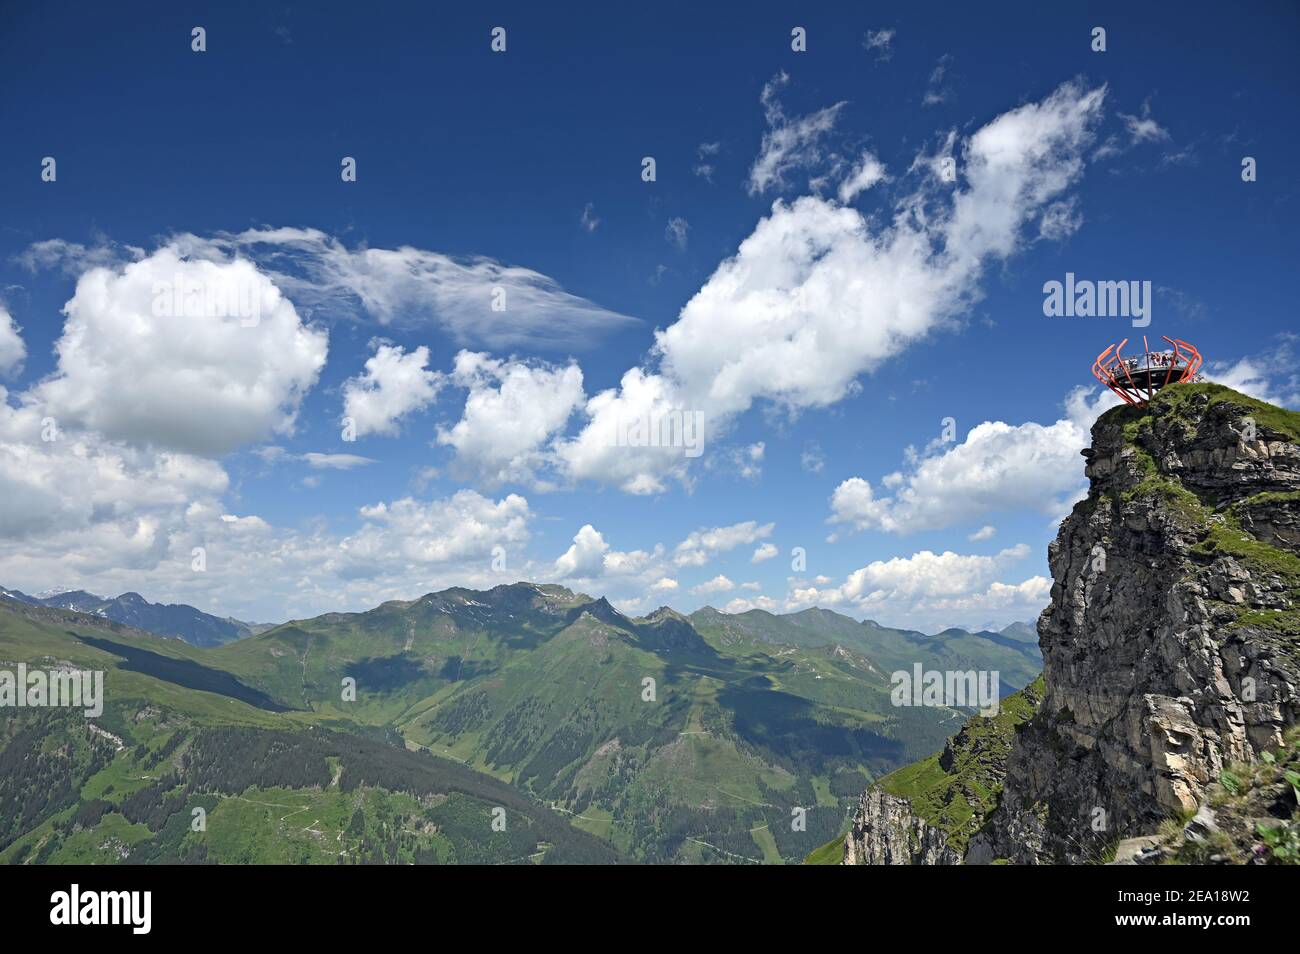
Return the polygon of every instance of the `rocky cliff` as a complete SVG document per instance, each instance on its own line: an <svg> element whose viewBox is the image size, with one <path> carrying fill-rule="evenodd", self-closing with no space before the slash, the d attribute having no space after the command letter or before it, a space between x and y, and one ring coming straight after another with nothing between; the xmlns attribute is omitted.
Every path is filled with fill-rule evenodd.
<svg viewBox="0 0 1300 954"><path fill-rule="evenodd" d="M1084 452L1091 491L1064 522L1048 553L1053 579L1052 602L1038 621L1047 690L1041 708L1012 746L1001 805L968 853L969 861L1072 862L1100 859L1117 839L1150 833L1168 818L1191 815L1229 763L1252 763L1261 752L1282 745L1284 730L1300 718L1300 569L1295 530L1300 518L1300 417L1211 384L1173 387L1146 407L1108 411L1093 428L1093 447Z"/></svg>
<svg viewBox="0 0 1300 954"><path fill-rule="evenodd" d="M1231 765L1249 765L1283 747L1285 733L1300 717L1300 417L1214 384L1171 387L1144 408L1118 407L1099 418L1084 456L1091 491L1063 522L1048 555L1053 579L1052 600L1038 622L1046 688L1039 711L1019 729L1008 753L1000 802L965 851L966 862L1054 863L1104 860L1119 840L1152 833L1171 818L1186 822ZM875 849L859 845L857 857L872 857Z"/></svg>
<svg viewBox="0 0 1300 954"><path fill-rule="evenodd" d="M844 865L952 865L961 864L961 857L947 842L947 835L943 830L930 824L915 813L907 799L889 794L875 785L863 793L849 833L845 840Z"/></svg>

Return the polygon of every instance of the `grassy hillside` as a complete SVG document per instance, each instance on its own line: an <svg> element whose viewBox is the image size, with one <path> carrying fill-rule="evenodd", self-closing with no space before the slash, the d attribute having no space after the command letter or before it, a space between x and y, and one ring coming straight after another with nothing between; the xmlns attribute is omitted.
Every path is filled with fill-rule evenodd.
<svg viewBox="0 0 1300 954"><path fill-rule="evenodd" d="M234 676L212 667L207 652L79 613L0 604L0 667L12 669L19 661L41 669L68 665L105 672L105 709L100 717L88 720L80 710L49 708L6 709L0 725L0 862L398 862L612 862L618 853L511 786L451 762L403 747L400 738L375 729L345 734L304 725L307 714L259 703ZM206 812L206 830L192 831L196 808ZM504 809L505 830L493 830L493 810Z"/></svg>
<svg viewBox="0 0 1300 954"><path fill-rule="evenodd" d="M101 863L411 863L610 863L618 857L605 843L578 830L507 785L444 760L402 749L382 740L316 730L289 733L255 728L198 728L160 710L133 714L130 735L113 739L96 733L78 713L35 709L5 722L0 738L0 862Z"/></svg>
<svg viewBox="0 0 1300 954"><path fill-rule="evenodd" d="M916 815L947 832L949 844L960 853L998 803L1007 759L1016 729L1034 714L1045 690L1040 676L1025 689L1003 700L996 716L973 716L943 750L881 778L877 784L891 794L908 799Z"/></svg>
<svg viewBox="0 0 1300 954"><path fill-rule="evenodd" d="M840 835L820 846L808 855L804 860L804 864L822 866L839 865L844 858L845 846L845 835Z"/></svg>

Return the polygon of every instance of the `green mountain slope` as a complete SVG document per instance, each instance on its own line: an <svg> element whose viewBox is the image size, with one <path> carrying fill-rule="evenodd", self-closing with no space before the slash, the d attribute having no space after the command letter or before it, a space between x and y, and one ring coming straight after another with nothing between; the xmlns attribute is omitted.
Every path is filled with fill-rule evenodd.
<svg viewBox="0 0 1300 954"><path fill-rule="evenodd" d="M249 863L456 862L611 862L620 859L616 851L509 785L456 764L402 747L400 738L375 729L357 733L330 732L307 724L308 714L265 705L233 676L209 665L206 652L94 617L0 600L0 668L82 668L104 671L104 711L92 720L76 708L6 708L0 726L0 862L86 863L208 861ZM194 831L196 809L206 813L203 831ZM505 827L492 827L498 809Z"/></svg>
<svg viewBox="0 0 1300 954"><path fill-rule="evenodd" d="M1010 624L1000 630L999 635L1021 642L1030 643L1037 645L1038 637L1036 628L1033 623L1018 621Z"/></svg>

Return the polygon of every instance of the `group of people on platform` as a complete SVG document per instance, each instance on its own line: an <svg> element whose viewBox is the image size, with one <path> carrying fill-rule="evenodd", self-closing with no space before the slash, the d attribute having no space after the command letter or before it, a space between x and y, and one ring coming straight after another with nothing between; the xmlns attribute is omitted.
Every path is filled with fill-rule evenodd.
<svg viewBox="0 0 1300 954"><path fill-rule="evenodd" d="M1152 368L1164 368L1177 367L1179 363L1175 354L1169 351L1150 353L1141 357L1135 357L1123 359L1124 364L1130 372L1146 370ZM1147 363L1144 367L1143 363L1144 357Z"/></svg>

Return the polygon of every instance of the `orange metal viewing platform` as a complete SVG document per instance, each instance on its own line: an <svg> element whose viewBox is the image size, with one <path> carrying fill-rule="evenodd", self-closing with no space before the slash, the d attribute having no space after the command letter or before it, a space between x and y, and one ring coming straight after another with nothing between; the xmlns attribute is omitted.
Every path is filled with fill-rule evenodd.
<svg viewBox="0 0 1300 954"><path fill-rule="evenodd" d="M1124 358L1121 353L1128 339L1109 347L1098 356L1093 365L1093 375L1130 405L1143 406L1161 389L1172 384L1196 380L1202 363L1202 357L1196 347L1184 340L1161 337L1173 347L1172 351L1151 352L1145 336L1143 336L1144 352L1140 357Z"/></svg>

